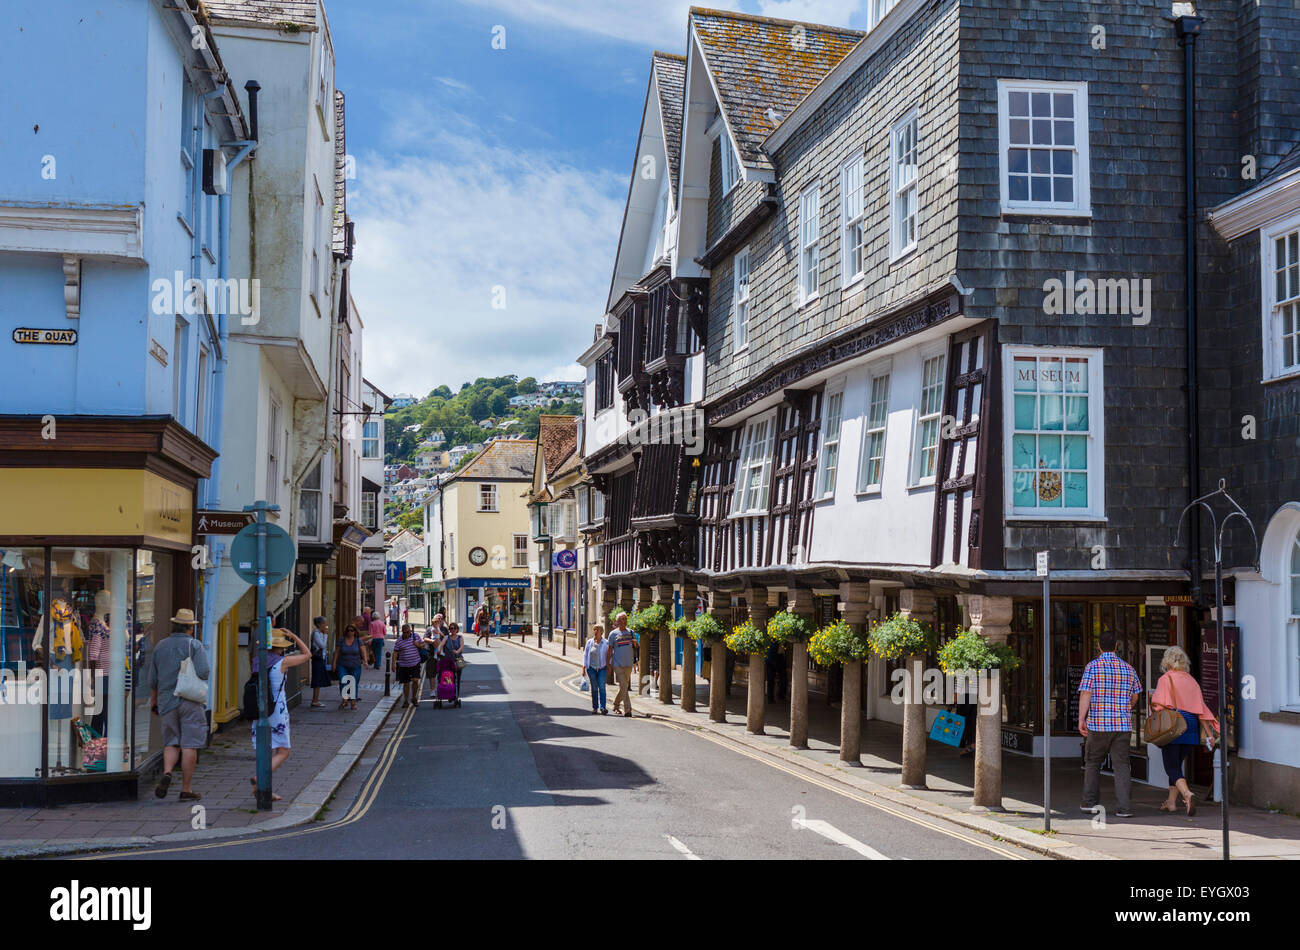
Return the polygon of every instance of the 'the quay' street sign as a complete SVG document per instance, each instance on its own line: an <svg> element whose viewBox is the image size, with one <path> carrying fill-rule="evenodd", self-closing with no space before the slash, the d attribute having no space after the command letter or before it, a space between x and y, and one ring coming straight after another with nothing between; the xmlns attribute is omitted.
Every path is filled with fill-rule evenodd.
<svg viewBox="0 0 1300 950"><path fill-rule="evenodd" d="M58 329L36 328L17 328L12 332L12 337L15 343L24 344L44 344L71 345L77 343L77 331L73 329L62 328Z"/></svg>
<svg viewBox="0 0 1300 950"><path fill-rule="evenodd" d="M248 512L235 512L199 510L194 513L194 522L193 533L197 535L234 535L256 520L254 513Z"/></svg>

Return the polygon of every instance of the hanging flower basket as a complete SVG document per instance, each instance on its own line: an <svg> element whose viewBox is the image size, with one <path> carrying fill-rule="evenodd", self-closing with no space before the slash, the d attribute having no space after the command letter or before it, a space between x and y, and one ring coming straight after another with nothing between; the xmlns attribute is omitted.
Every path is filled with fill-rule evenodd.
<svg viewBox="0 0 1300 950"><path fill-rule="evenodd" d="M667 628L674 636L686 638L690 636L689 629L692 623L692 618L683 617L668 621Z"/></svg>
<svg viewBox="0 0 1300 950"><path fill-rule="evenodd" d="M628 627L638 634L652 634L666 627L669 619L667 611L663 604L653 603L643 608L635 611L629 619Z"/></svg>
<svg viewBox="0 0 1300 950"><path fill-rule="evenodd" d="M754 624L752 620L748 619L732 629L731 633L724 638L727 647L736 653L741 654L762 656L766 654L773 642L769 637L766 631Z"/></svg>
<svg viewBox="0 0 1300 950"><path fill-rule="evenodd" d="M809 642L809 655L819 665L828 667L841 663L867 660L871 649L866 638L845 621L836 620L815 633Z"/></svg>
<svg viewBox="0 0 1300 950"><path fill-rule="evenodd" d="M899 660L911 655L926 653L938 647L938 633L931 624L915 620L900 613L896 613L881 623L872 626L869 635L870 648L879 657L889 660Z"/></svg>
<svg viewBox="0 0 1300 950"><path fill-rule="evenodd" d="M787 610L775 612L768 623L767 628L768 637L777 643L798 642L806 642L812 634L810 626L802 617Z"/></svg>
<svg viewBox="0 0 1300 950"><path fill-rule="evenodd" d="M719 641L724 639L726 632L721 623L710 613L702 613L691 621L686 632L693 639L700 641Z"/></svg>
<svg viewBox="0 0 1300 950"><path fill-rule="evenodd" d="M1021 660L1010 647L1002 643L992 644L974 629L961 629L954 638L945 643L938 653L938 663L945 674L952 674L993 669L1012 671L1020 666Z"/></svg>

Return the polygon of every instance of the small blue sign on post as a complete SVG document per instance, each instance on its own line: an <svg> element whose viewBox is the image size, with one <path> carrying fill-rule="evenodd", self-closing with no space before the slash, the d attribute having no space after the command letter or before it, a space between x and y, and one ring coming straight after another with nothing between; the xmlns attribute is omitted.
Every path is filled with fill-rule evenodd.
<svg viewBox="0 0 1300 950"><path fill-rule="evenodd" d="M405 584L407 575L406 562L400 562L388 561L386 564L386 584L393 585L398 585Z"/></svg>
<svg viewBox="0 0 1300 950"><path fill-rule="evenodd" d="M552 565L555 569L562 570L572 570L576 568L577 562L576 552L572 550L567 549L553 553Z"/></svg>

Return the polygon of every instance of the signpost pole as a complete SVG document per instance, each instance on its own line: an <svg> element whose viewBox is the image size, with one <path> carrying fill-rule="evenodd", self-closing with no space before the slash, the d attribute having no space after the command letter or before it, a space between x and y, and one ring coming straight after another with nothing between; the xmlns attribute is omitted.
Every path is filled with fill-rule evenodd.
<svg viewBox="0 0 1300 950"><path fill-rule="evenodd" d="M1216 761L1216 793L1219 798L1221 812L1223 860L1230 860L1229 841L1228 768L1226 753L1227 721L1228 716L1226 691L1227 685L1226 658L1227 649L1223 616L1222 561L1216 546L1215 576L1217 656L1218 682L1217 686L1220 723L1220 733Z"/></svg>
<svg viewBox="0 0 1300 950"><path fill-rule="evenodd" d="M1049 552L1042 551L1037 553L1037 574L1042 577L1043 587L1043 648L1042 674L1043 678L1042 701L1042 722L1044 745L1043 770L1044 832L1051 832L1051 722L1048 714L1050 698L1051 633L1050 575Z"/></svg>
<svg viewBox="0 0 1300 950"><path fill-rule="evenodd" d="M251 508L257 515L256 600L256 621L259 716L256 723L256 762L257 784L256 802L258 810L264 811L272 809L272 780L269 714L268 648L270 644L271 626L266 609L267 555L266 536L266 512L270 506L264 501L257 501Z"/></svg>

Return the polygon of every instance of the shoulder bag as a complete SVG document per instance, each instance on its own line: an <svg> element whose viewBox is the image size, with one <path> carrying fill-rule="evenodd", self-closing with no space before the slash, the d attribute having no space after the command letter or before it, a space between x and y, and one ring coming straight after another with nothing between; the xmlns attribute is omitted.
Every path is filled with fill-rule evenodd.
<svg viewBox="0 0 1300 950"><path fill-rule="evenodd" d="M174 695L178 698L202 704L206 707L208 691L206 682L198 677L193 666L192 656L187 656L180 664ZM191 654L195 641L191 638L190 645Z"/></svg>
<svg viewBox="0 0 1300 950"><path fill-rule="evenodd" d="M1171 675L1170 689L1175 709L1161 708L1148 717L1144 726L1144 742L1159 747L1164 747L1182 735L1187 729L1186 721L1177 707L1176 693L1174 691L1174 680Z"/></svg>

